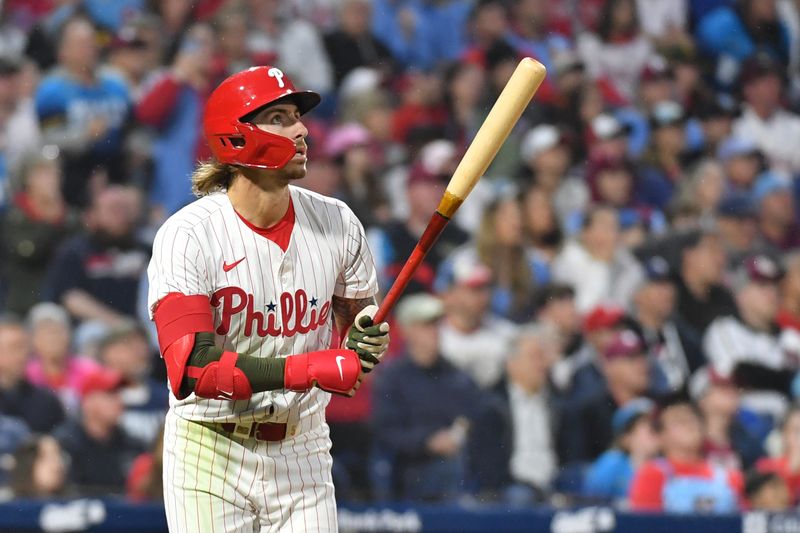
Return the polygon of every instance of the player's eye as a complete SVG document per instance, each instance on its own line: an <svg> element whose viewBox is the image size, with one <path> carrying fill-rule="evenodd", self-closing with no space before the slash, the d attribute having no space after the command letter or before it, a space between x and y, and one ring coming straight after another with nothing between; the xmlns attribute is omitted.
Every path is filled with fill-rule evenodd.
<svg viewBox="0 0 800 533"><path fill-rule="evenodd" d="M283 122L282 115L277 113L272 115L268 122L271 124L276 125L281 125Z"/></svg>

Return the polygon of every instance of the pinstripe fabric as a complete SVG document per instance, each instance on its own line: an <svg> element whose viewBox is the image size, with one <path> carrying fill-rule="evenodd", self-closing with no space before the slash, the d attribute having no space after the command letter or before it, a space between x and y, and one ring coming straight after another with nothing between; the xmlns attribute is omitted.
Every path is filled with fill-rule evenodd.
<svg viewBox="0 0 800 533"><path fill-rule="evenodd" d="M204 197L173 215L157 233L148 272L150 309L168 293L203 294L211 297L218 347L259 357L283 357L329 347L332 333L331 297L364 298L377 294L376 272L362 225L344 203L290 185L295 221L286 250L250 228L238 217L224 192ZM331 474L330 444L323 414L330 395L318 389L302 393L276 391L254 394L249 400L229 401L200 399L192 395L178 402L172 395L165 440L165 501L171 531L335 531L336 513ZM283 442L268 443L232 440L199 424L188 421L249 423L267 421L288 423L290 434Z"/></svg>

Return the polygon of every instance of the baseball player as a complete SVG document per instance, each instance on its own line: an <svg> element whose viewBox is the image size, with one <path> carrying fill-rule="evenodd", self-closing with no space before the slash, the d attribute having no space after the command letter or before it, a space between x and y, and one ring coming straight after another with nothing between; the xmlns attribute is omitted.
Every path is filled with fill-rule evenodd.
<svg viewBox="0 0 800 533"><path fill-rule="evenodd" d="M149 302L172 395L165 426L163 472L167 522L172 532L279 531L337 531L337 519L332 480L329 431L323 415L331 393L354 395L365 373L378 363L388 347L388 323L371 324L375 312L376 274L362 225L344 203L291 185L306 174L307 132L300 118L321 101L318 93L297 90L280 69L263 65L230 76L212 93L205 109L203 129L215 158L197 168L191 179L199 199L170 217L158 231L149 268ZM330 349L333 319L343 335L342 349Z"/></svg>

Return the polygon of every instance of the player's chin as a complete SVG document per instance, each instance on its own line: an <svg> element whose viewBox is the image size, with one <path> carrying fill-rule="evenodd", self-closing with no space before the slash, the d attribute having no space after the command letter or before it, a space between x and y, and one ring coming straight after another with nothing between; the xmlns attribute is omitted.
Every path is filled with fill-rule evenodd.
<svg viewBox="0 0 800 533"><path fill-rule="evenodd" d="M301 162L290 161L283 169L282 168L284 177L288 180L297 180L301 179L305 177L307 172L305 159Z"/></svg>

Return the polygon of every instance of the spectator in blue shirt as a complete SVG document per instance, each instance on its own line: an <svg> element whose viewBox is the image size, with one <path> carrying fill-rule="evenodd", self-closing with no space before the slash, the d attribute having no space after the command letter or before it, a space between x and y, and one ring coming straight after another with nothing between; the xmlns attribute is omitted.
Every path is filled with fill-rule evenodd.
<svg viewBox="0 0 800 533"><path fill-rule="evenodd" d="M614 445L600 456L589 468L584 479L583 491L585 496L607 500L623 498L628 494L631 481L638 466L656 455L659 448L659 439L653 428L652 415L654 406L652 401L645 398L639 398L630 401L616 410L611 422L614 435Z"/></svg>
<svg viewBox="0 0 800 533"><path fill-rule="evenodd" d="M123 130L129 115L130 103L128 89L119 77L102 73L98 69L99 52L95 27L87 19L77 17L67 21L62 29L58 49L58 67L41 81L35 96L35 107L41 124L44 143L58 145L64 157L64 196L69 204L84 205L88 202L89 183L98 168L105 170L109 180L122 181Z"/></svg>

